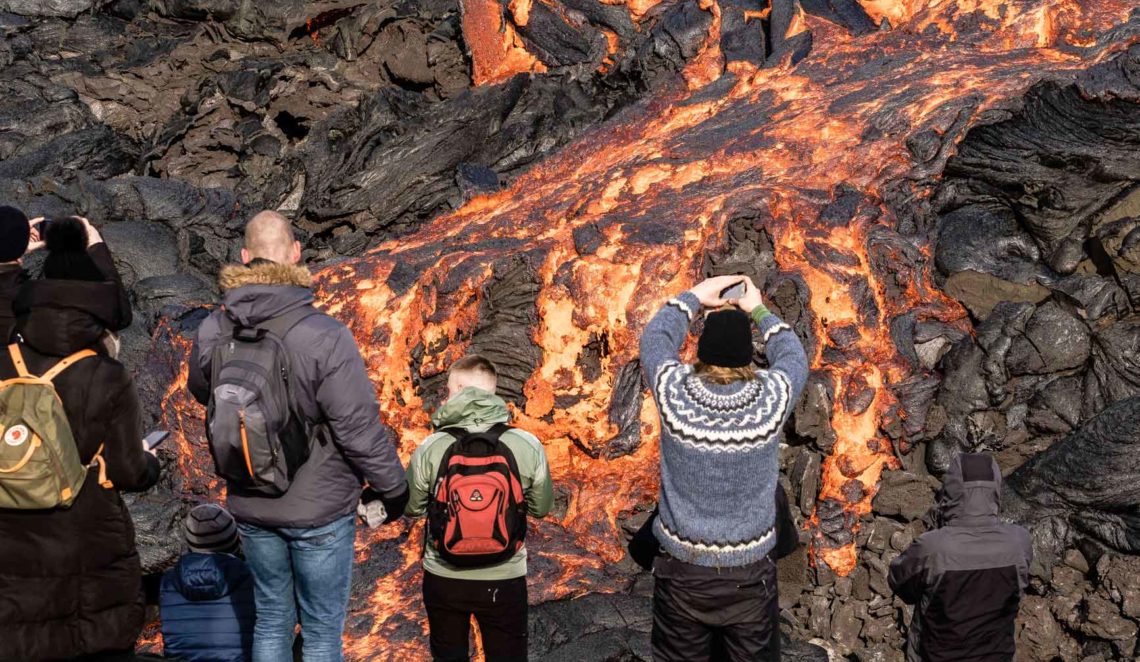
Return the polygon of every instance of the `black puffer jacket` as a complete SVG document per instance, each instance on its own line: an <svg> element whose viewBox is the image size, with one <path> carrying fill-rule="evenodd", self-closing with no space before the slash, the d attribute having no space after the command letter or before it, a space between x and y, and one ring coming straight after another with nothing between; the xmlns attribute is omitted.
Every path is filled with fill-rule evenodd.
<svg viewBox="0 0 1140 662"><path fill-rule="evenodd" d="M18 265L0 265L0 345L6 344L10 341L15 328L15 315L12 308L21 284L26 280L26 275L23 269Z"/></svg>
<svg viewBox="0 0 1140 662"><path fill-rule="evenodd" d="M343 324L322 312L302 319L282 340L289 357L291 379L300 413L312 424L328 424L333 442L316 445L284 495L274 498L245 493L231 485L226 503L237 520L265 527L317 528L356 511L363 480L384 497L395 497L408 490L391 433L380 422L377 398L352 334ZM304 267L261 261L250 266L227 266L219 277L225 306L202 322L190 360L188 388L202 404L209 402L211 363L214 347L222 340L218 316L226 315L248 327L313 304L309 273Z"/></svg>
<svg viewBox="0 0 1140 662"><path fill-rule="evenodd" d="M102 488L93 469L71 508L46 511L0 511L0 660L24 662L72 658L81 655L132 648L143 624L144 612L140 569L133 524L118 491ZM77 362L54 381L77 442L81 461L90 463L101 444L109 478L118 490L133 491L150 488L158 479L158 462L141 448L140 406L132 378L124 365L102 355ZM101 283L38 279L24 284L16 301L17 331L25 341L22 351L30 373L41 374L64 357L83 349L98 348L98 341L109 323L123 323L121 288L115 281ZM6 348L0 351L0 379L15 377L16 371Z"/></svg>
<svg viewBox="0 0 1140 662"><path fill-rule="evenodd" d="M888 580L891 587L904 602L915 605L907 643L907 661L948 662L956 661L1003 662L1015 659L1014 629L1021 596L1027 585L1032 546L1029 532L1021 526L1004 523L998 518L1002 478L996 462L987 454L961 454L952 460L939 495L936 517L940 527L924 534L891 563Z"/></svg>

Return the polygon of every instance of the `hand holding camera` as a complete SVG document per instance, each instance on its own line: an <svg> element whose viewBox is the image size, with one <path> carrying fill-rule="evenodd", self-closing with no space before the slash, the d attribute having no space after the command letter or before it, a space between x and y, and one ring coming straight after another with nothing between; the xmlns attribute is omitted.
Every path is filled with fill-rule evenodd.
<svg viewBox="0 0 1140 662"><path fill-rule="evenodd" d="M705 308L717 308L727 305L733 305L738 307L746 313L751 313L755 308L763 303L759 290L749 277L741 275L728 275L708 278L695 286L690 290L700 301Z"/></svg>
<svg viewBox="0 0 1140 662"><path fill-rule="evenodd" d="M29 224L30 228L29 235L29 243L25 255L30 254L45 247L44 235L47 228L52 221L41 216L29 219Z"/></svg>
<svg viewBox="0 0 1140 662"><path fill-rule="evenodd" d="M25 255L43 249L46 245L46 235L54 220L41 216L29 219L30 233L28 248ZM86 218L75 216L82 223L86 231L87 241L87 249L104 241L96 227Z"/></svg>

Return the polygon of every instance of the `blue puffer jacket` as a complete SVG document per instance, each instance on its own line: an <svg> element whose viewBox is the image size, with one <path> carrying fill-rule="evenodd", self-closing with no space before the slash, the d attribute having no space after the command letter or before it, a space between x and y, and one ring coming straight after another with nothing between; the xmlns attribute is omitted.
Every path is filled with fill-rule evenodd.
<svg viewBox="0 0 1140 662"><path fill-rule="evenodd" d="M163 576L160 597L162 631L166 656L193 662L244 662L251 660L255 615L253 578L245 561L231 555L190 553L182 557L177 565Z"/></svg>

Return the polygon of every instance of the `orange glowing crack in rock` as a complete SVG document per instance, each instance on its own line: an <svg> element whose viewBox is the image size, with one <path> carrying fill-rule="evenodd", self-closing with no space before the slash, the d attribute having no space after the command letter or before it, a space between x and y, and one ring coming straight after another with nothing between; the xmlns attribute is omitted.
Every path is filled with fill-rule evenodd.
<svg viewBox="0 0 1140 662"><path fill-rule="evenodd" d="M820 498L838 501L854 523L869 510L881 472L898 461L880 430L882 415L895 404L887 387L910 376L888 333L890 319L911 311L921 319L963 320L965 312L931 288L929 246L918 246L918 264L895 264L897 274L872 270L867 246L872 232L891 233L897 221L879 201L882 185L904 179L915 167L904 142L919 127L942 131L1020 94L1045 77L1086 68L1110 52L1079 52L1067 46L1125 20L1133 4L1125 0L1080 4L1027 0L1004 4L1000 21L962 22L980 31L964 35L945 29L970 8L989 17L1002 2L864 2L890 19L894 29L858 38L812 16L803 20L815 39L812 53L796 66L761 70L734 62L732 88L716 95L700 95L681 84L597 127L499 192L474 199L452 214L435 219L410 236L387 242L362 258L330 266L318 274L319 296L326 310L349 324L361 345L387 423L397 431L404 461L430 429L417 381L443 370L469 346L495 265L518 260L531 265L541 286L530 336L543 355L523 389L528 400L514 421L544 439L557 488L568 498L564 513L533 524L530 535L532 600L538 602L594 592L624 590L630 579L608 569L624 555L616 522L622 513L657 499L657 412L647 397L640 412L641 445L630 456L592 459L582 448L602 448L618 433L607 414L618 371L637 358L637 339L646 322L668 297L694 284L705 252L721 249L725 223L747 211L763 211L781 272L796 273L809 288L816 347L812 366L835 386L833 425L839 438L824 464ZM360 532L357 560L382 567L368 600L354 602L348 625L351 659L427 659L417 567L422 523ZM179 444L195 453L186 493L216 492L200 432L202 412L176 382L163 406ZM868 201L852 220L836 227L820 216L840 183L859 192ZM829 547L817 531L813 557L843 575L857 563L856 546ZM829 326L852 326L858 334L843 350L857 360L833 363L824 358ZM915 52L868 76L852 76L853 68L908 48ZM607 338L599 369L587 373L578 360L596 338ZM572 233L590 226L600 239L596 249L579 254ZM859 412L848 411L844 394L870 388L874 398ZM411 285L397 290L388 281L396 265L419 275ZM866 318L854 293L868 290L878 315Z"/></svg>

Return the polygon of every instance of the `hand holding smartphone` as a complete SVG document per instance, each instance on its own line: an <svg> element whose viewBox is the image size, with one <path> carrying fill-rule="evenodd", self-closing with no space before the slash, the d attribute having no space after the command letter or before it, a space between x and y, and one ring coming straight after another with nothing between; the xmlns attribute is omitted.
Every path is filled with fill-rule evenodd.
<svg viewBox="0 0 1140 662"><path fill-rule="evenodd" d="M144 449L149 452L154 452L156 448L162 444L170 435L169 431L156 430L148 434L143 440Z"/></svg>
<svg viewBox="0 0 1140 662"><path fill-rule="evenodd" d="M746 288L746 282L743 280L722 290L719 294L720 299L728 301L735 301L741 298L745 294Z"/></svg>

